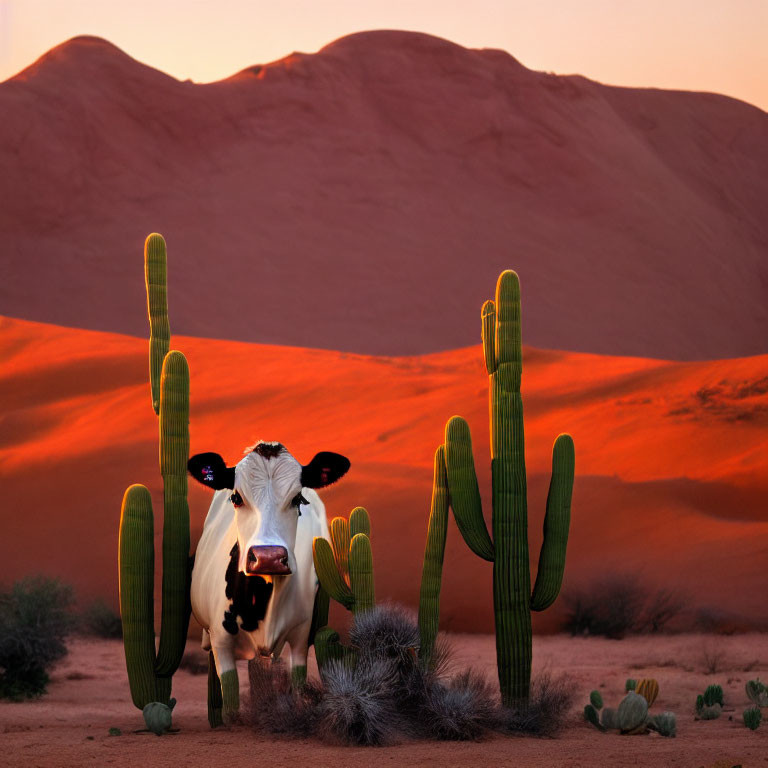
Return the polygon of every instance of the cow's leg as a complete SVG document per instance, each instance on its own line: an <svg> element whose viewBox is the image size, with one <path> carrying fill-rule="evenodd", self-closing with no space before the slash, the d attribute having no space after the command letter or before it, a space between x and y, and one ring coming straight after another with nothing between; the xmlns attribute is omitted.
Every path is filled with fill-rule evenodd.
<svg viewBox="0 0 768 768"><path fill-rule="evenodd" d="M300 625L288 636L287 641L290 647L291 669L291 677L292 683L295 688L303 688L306 682L307 672L308 643L311 624L310 620Z"/></svg>
<svg viewBox="0 0 768 768"><path fill-rule="evenodd" d="M222 691L222 715L224 724L231 724L236 719L239 708L239 683L235 660L235 640L233 635L216 633L211 635L211 642Z"/></svg>

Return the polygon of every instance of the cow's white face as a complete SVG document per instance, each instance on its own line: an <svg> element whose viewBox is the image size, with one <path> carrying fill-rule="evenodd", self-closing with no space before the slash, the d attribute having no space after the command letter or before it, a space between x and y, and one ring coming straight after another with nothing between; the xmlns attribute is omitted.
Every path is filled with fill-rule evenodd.
<svg viewBox="0 0 768 768"><path fill-rule="evenodd" d="M258 572L257 558L260 552L269 552L266 547L284 548L287 553L287 574L296 571L296 561L294 552L300 503L306 503L301 494L302 465L279 443L259 443L235 466L235 481L230 500L234 507L240 556L238 570L243 573ZM279 569L281 557L273 564Z"/></svg>
<svg viewBox="0 0 768 768"><path fill-rule="evenodd" d="M246 456L234 467L227 467L222 457L216 453L203 453L192 456L187 464L190 474L201 483L215 490L230 489L229 502L233 505L237 532L237 541L233 543L231 567L244 574L266 577L290 575L297 568L294 552L302 488L321 488L333 483L346 473L350 465L349 459L339 454L327 452L318 453L308 465L302 466L281 444L260 441L246 451Z"/></svg>

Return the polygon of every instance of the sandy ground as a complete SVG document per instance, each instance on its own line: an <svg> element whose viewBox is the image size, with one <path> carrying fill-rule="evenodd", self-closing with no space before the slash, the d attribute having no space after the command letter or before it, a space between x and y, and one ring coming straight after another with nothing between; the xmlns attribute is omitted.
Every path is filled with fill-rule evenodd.
<svg viewBox="0 0 768 768"><path fill-rule="evenodd" d="M206 676L179 671L174 679L174 693L179 700L174 721L180 732L160 738L134 731L143 725L141 715L130 703L120 641L75 640L68 657L56 668L48 695L36 702L0 704L0 766L138 766L221 765L255 758L262 765L267 749L269 768L308 766L383 766L418 765L441 766L494 765L584 768L598 766L669 766L719 768L765 766L768 762L768 726L751 733L738 719L747 702L743 683L758 676L768 678L768 634L725 636L685 635L631 638L620 641L560 636L536 637L534 644L534 669L570 674L578 695L564 731L555 739L491 737L474 743L407 742L386 748L354 748L330 746L313 741L273 739L242 726L211 731L206 720ZM678 714L678 738L668 740L655 735L631 737L600 733L581 720L581 710L591 688L600 688L607 703L619 703L625 677L654 676L660 683L660 696L651 711L673 710ZM456 667L471 666L495 675L494 639L486 635L452 635ZM696 722L691 711L696 693L714 681L723 685L727 708L734 708L717 721ZM109 728L120 728L120 736L109 736Z"/></svg>

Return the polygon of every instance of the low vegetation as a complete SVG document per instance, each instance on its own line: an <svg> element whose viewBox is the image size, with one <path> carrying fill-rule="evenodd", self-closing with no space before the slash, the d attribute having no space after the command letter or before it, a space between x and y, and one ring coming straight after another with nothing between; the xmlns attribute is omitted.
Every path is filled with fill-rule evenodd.
<svg viewBox="0 0 768 768"><path fill-rule="evenodd" d="M122 638L122 624L120 616L105 600L98 598L87 605L80 614L79 623L79 628L82 633L96 637L108 639L117 639Z"/></svg>
<svg viewBox="0 0 768 768"><path fill-rule="evenodd" d="M339 743L369 745L390 744L403 738L451 740L478 740L490 731L536 735L552 735L562 726L572 700L572 687L565 680L544 677L534 681L530 700L525 710L502 707L497 694L484 677L470 670L451 676L448 671L449 656L446 647L438 642L429 665L421 664L418 655L418 627L406 612L390 606L379 606L355 617L350 633L354 653L326 661L322 668L321 681L308 681L298 689L292 686L290 676L281 663L269 664L258 658L249 664L250 700L244 712L245 721L258 731L302 737L314 736Z"/></svg>
<svg viewBox="0 0 768 768"><path fill-rule="evenodd" d="M17 701L37 697L45 693L49 678L49 670L67 651L65 641L74 624L71 609L73 601L73 592L71 587L55 579L38 576L26 578L16 582L11 588L0 590L0 697Z"/></svg>
<svg viewBox="0 0 768 768"><path fill-rule="evenodd" d="M667 588L654 590L646 587L639 578L631 574L603 575L584 588L572 590L565 594L566 618L562 628L574 635L599 635L615 639L619 639L629 634L648 632L653 633L663 632L669 628L671 622L681 614L684 608L684 601L681 595Z"/></svg>

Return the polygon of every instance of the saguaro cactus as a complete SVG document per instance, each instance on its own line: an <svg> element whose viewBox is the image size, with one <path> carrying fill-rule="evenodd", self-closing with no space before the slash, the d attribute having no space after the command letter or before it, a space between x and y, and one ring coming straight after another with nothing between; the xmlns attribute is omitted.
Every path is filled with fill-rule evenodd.
<svg viewBox="0 0 768 768"><path fill-rule="evenodd" d="M164 492L162 608L159 648L155 653L154 612L154 525L150 493L144 485L132 485L125 493L120 523L119 558L120 607L124 630L124 644L129 681L133 702L141 710L154 701L172 707L171 679L182 658L189 620L189 551L190 541L186 467L189 451L189 372L185 356L177 351L168 351L169 340L165 281L166 269L165 243L161 235L151 234L145 244L145 269L151 334L150 345L150 376L153 406L159 415L160 463Z"/></svg>
<svg viewBox="0 0 768 768"><path fill-rule="evenodd" d="M484 521L474 464L469 426L465 420L456 416L447 422L445 436L446 467L450 501L459 530L470 549L482 558L493 562L493 585L498 673L503 704L524 704L529 698L532 648L531 610L540 611L550 606L558 595L562 581L570 521L570 511L574 471L574 447L570 435L562 434L554 442L551 480L544 523L544 538L540 554L537 579L531 594L528 543L526 480L524 452L523 412L520 388L522 369L520 290L517 273L507 270L499 276L495 300L486 301L482 309L482 331L484 355L490 386L491 466L493 492L492 539Z"/></svg>

